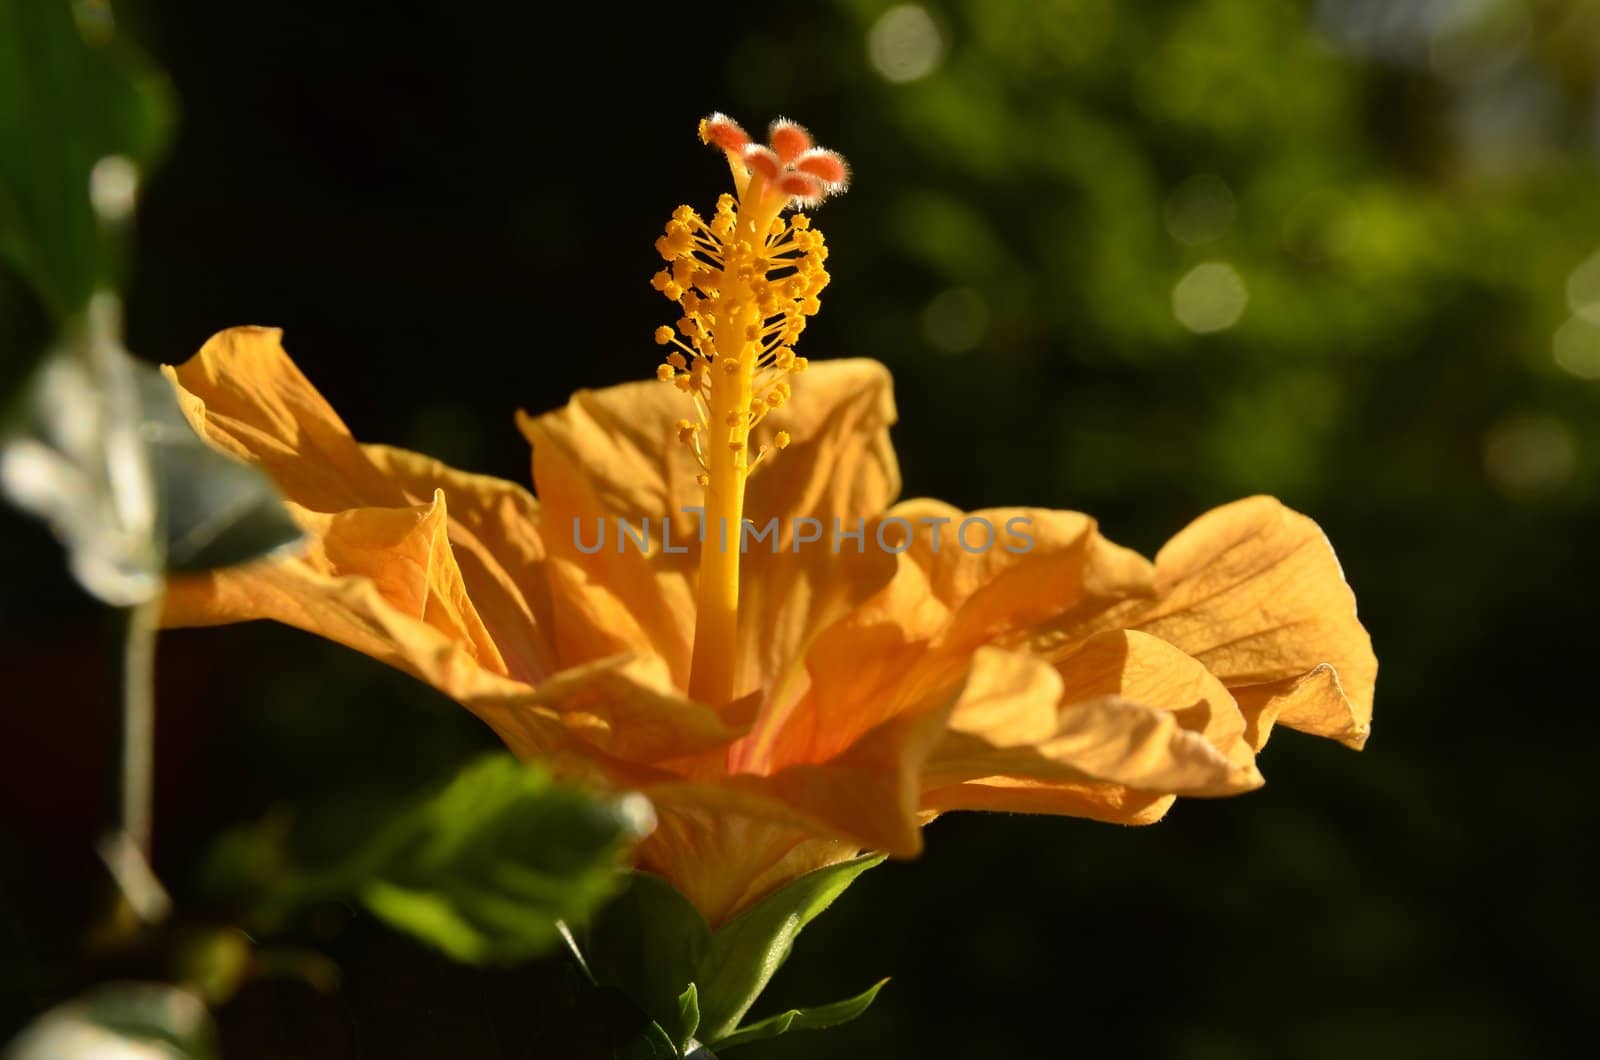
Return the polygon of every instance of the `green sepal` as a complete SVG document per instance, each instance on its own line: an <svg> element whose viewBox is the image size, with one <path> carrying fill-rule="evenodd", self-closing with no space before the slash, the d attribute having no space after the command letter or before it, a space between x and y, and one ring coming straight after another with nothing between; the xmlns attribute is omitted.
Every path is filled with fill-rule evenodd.
<svg viewBox="0 0 1600 1060"><path fill-rule="evenodd" d="M696 1023L704 1022L700 1008L707 1000L697 986L702 964L712 945L711 931L700 913L678 890L661 878L645 872L628 873L626 887L600 911L579 943L588 970L598 983L617 987L647 1016L664 1028L675 1042L682 1042L694 1031L684 1031L680 999L691 985L696 988Z"/></svg>
<svg viewBox="0 0 1600 1060"><path fill-rule="evenodd" d="M599 983L617 987L680 1044L693 1035L711 1043L729 1039L790 952L800 931L833 902L861 873L885 860L875 853L819 869L798 878L769 895L714 933L688 899L661 878L645 872L632 872L627 888L601 911L579 945L588 970ZM691 986L695 992L697 1028L686 1030L682 999ZM787 1017L785 1028L801 1029L813 1025L800 1019L805 1012L829 1013L838 1006L826 1006Z"/></svg>
<svg viewBox="0 0 1600 1060"><path fill-rule="evenodd" d="M807 873L755 904L713 935L711 949L702 963L700 983L703 1038L712 1041L731 1035L788 956L801 930L830 905L860 874L884 861L886 854L866 855Z"/></svg>
<svg viewBox="0 0 1600 1060"><path fill-rule="evenodd" d="M701 1019L698 1004L698 987L692 981L678 998L678 1020L677 1027L678 1035L675 1039L675 1043L682 1053L688 1051L700 1024Z"/></svg>
<svg viewBox="0 0 1600 1060"><path fill-rule="evenodd" d="M802 1009L793 1009L744 1026L737 1031L720 1039L710 1041L708 1045L719 1051L758 1041L780 1036L791 1031L824 1029L850 1022L866 1011L888 979L883 979L859 995L829 1004Z"/></svg>

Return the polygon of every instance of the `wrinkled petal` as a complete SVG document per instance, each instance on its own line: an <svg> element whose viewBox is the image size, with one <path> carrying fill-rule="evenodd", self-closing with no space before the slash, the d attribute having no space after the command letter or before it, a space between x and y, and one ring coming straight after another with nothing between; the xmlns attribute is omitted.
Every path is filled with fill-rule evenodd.
<svg viewBox="0 0 1600 1060"><path fill-rule="evenodd" d="M889 372L874 360L826 361L793 378L793 398L762 422L761 439L783 429L793 440L787 449L769 454L770 463L751 476L746 502L746 515L760 527L776 518L778 535L772 547L752 545L742 561L739 644L736 687L750 689L767 685L772 692L770 710L781 711L792 699L793 687L785 687L814 637L889 584L897 569L896 558L866 539L872 518L893 502L901 486L898 465L888 434L896 415ZM819 542L796 541L801 530L820 532ZM864 536L852 540L841 535L854 531Z"/></svg>
<svg viewBox="0 0 1600 1060"><path fill-rule="evenodd" d="M524 489L498 479L458 472L424 456L382 446L361 446L282 349L278 329L234 328L214 336L193 359L176 368L164 367L193 426L212 444L265 469L314 534L333 523L315 518L352 511L370 512L386 509L404 512L431 505L440 490L448 502L444 533L436 545L453 553L451 564L478 623L486 631L504 671L531 682L549 673L553 656L535 501ZM192 624L273 616L251 606L251 588L270 568L259 564L230 574L225 587L226 617L191 608L186 614L169 605L168 624ZM347 644L352 631L306 627ZM381 658L392 655L394 647L370 644L358 649ZM189 594L191 606L205 595L198 588ZM197 579L217 594L220 583ZM263 596L280 591L261 582Z"/></svg>
<svg viewBox="0 0 1600 1060"><path fill-rule="evenodd" d="M1109 696L1172 712L1182 728L1198 734L1230 761L1234 771L1229 784L1241 791L1259 786L1263 781L1257 769L1246 718L1232 694L1201 662L1151 634L1130 630L1114 630L1090 637L1078 648L1054 664L1063 681L1067 701Z"/></svg>
<svg viewBox="0 0 1600 1060"><path fill-rule="evenodd" d="M979 808L1067 814L1128 823L1144 823L1160 816L1173 795L1227 795L1260 785L1259 774L1240 769L1201 732L1185 727L1181 712L1196 707L1184 682L1136 676L1115 683L1141 688L1157 702L1141 703L1110 693L1077 700L1068 682L1076 675L1070 665L1065 675L1034 655L985 648L976 652L964 696L951 716L949 729L927 763L923 807L936 810ZM1081 669L1087 674L1111 672L1097 658Z"/></svg>
<svg viewBox="0 0 1600 1060"><path fill-rule="evenodd" d="M1158 602L1133 604L1115 619L1163 638L1204 663L1233 693L1250 718L1256 747L1264 743L1273 721L1360 748L1369 734L1377 665L1368 634L1357 617L1356 602L1326 536L1313 521L1269 497L1253 497L1208 512L1171 540L1156 557Z"/></svg>
<svg viewBox="0 0 1600 1060"><path fill-rule="evenodd" d="M568 563L568 585L574 568L582 572L581 580L633 618L625 629L595 629L588 601L574 604L562 591L553 593L554 620L563 637L562 664L573 665L598 657L584 652L624 649L666 658L676 683L686 688L694 625L695 520L684 508L702 504L696 463L686 448L676 443L672 425L689 411L688 399L674 387L653 381L575 393L563 408L535 417L519 412L517 423L532 447L532 475L543 513L544 542L550 556ZM623 536L619 520L645 541L644 549ZM672 551L662 545L665 532Z"/></svg>
<svg viewBox="0 0 1600 1060"><path fill-rule="evenodd" d="M677 684L686 687L693 644L694 600L703 496L692 451L676 441L675 422L693 415L693 404L681 391L657 381L576 393L564 408L535 417L522 414L518 422L533 448L533 477L542 508L548 553L569 563L565 583L586 585L600 597L572 608L559 591L553 596L567 664L595 657L565 653L630 649L667 658ZM848 530L892 501L900 480L887 432L895 413L887 371L873 361L821 362L793 380L793 397L762 424L757 443L782 428L792 443L750 478L745 514L759 532L776 519L774 537L752 542L742 565L739 686L746 691L769 683L797 658L812 635L887 582L894 570L891 558L868 552L834 552L829 543L836 522ZM800 518L816 519L823 531L823 540L794 547L794 528ZM618 519L646 531L647 549L619 540ZM620 610L632 618L619 625L597 625L597 620ZM662 546L663 522L671 550ZM719 528L706 527L714 541Z"/></svg>
<svg viewBox="0 0 1600 1060"><path fill-rule="evenodd" d="M548 631L553 630L553 609L545 569L546 556L539 530L540 507L529 491L502 479L458 471L430 457L382 445L363 445L363 450L376 468L388 476L414 504L440 491L451 500L449 542L470 598L514 675L533 681L553 671L555 664Z"/></svg>
<svg viewBox="0 0 1600 1060"><path fill-rule="evenodd" d="M715 789L650 789L658 820L658 828L635 849L638 866L666 878L695 905L714 931L769 892L798 876L851 858L860 851L851 840L818 836L810 824L777 823L759 816L747 816L718 797Z"/></svg>
<svg viewBox="0 0 1600 1060"><path fill-rule="evenodd" d="M891 510L920 528L926 520L944 518L946 533L966 518L983 517L1000 531L1011 518L1025 517L1033 544L1021 553L1008 553L1002 544L977 554L944 544L935 555L930 530L919 530L910 553L927 571L932 592L953 611L950 626L937 643L949 651L986 644L1019 648L1058 659L1098 631L1140 629L1167 641L1204 664L1233 695L1246 719L1248 744L1259 750L1275 721L1360 748L1369 730L1376 665L1368 635L1357 618L1354 598L1325 536L1314 522L1267 497L1254 497L1206 513L1168 543L1153 565L1100 537L1087 517L1072 513L1012 508L966 513L932 501L908 501Z"/></svg>
<svg viewBox="0 0 1600 1060"><path fill-rule="evenodd" d="M928 642L948 623L949 610L929 592L925 571L907 556L898 555L895 576L874 596L812 640L791 695L777 695L749 738L741 746L735 764L743 770L764 773L790 765L828 760L918 700L919 693L936 684L958 682L965 659L935 675L926 672Z"/></svg>
<svg viewBox="0 0 1600 1060"><path fill-rule="evenodd" d="M898 504L888 515L905 520L915 529L908 554L926 570L932 591L952 612L951 622L940 637L941 647L955 652L986 644L1012 645L1043 622L1096 613L1109 603L1153 592L1154 576L1149 561L1102 538L1093 519L1080 513L1023 508L1001 508L964 512L937 501L923 499Z"/></svg>
<svg viewBox="0 0 1600 1060"><path fill-rule="evenodd" d="M1147 560L1101 539L1091 518L1076 513L1014 508L965 513L935 500L901 502L866 530L876 549L880 526L888 548L901 548L894 578L870 600L819 636L806 655L807 686L788 708L758 724L745 766L754 769L830 758L877 725L920 702L936 688L960 683L974 647L1017 642L1044 620L1068 614L1094 614L1131 594L1153 592L1153 570ZM962 523L973 520L963 538Z"/></svg>

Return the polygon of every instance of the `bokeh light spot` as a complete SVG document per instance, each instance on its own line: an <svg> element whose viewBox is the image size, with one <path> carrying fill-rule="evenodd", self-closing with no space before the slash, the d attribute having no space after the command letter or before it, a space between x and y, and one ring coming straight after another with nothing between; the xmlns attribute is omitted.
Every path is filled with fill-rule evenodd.
<svg viewBox="0 0 1600 1060"><path fill-rule="evenodd" d="M1552 493L1564 486L1571 478L1577 463L1577 445L1572 432L1566 423L1557 417L1544 415L1515 415L1497 422L1486 433L1483 445L1484 469L1491 482L1504 494L1515 499L1525 499Z"/></svg>
<svg viewBox="0 0 1600 1060"><path fill-rule="evenodd" d="M1248 301L1248 290L1242 277L1233 266L1222 262L1208 262L1197 266L1180 279L1172 293L1173 313L1180 324L1192 332L1211 333L1229 329L1241 319Z"/></svg>
<svg viewBox="0 0 1600 1060"><path fill-rule="evenodd" d="M925 8L913 3L893 7L884 12L869 29L867 37L868 57L874 69L885 79L897 83L911 82L927 76L935 70L943 59L945 44L938 27Z"/></svg>
<svg viewBox="0 0 1600 1060"><path fill-rule="evenodd" d="M1597 251L1572 271L1567 280L1566 289L1568 305L1573 312L1596 324L1600 324L1600 251Z"/></svg>
<svg viewBox="0 0 1600 1060"><path fill-rule="evenodd" d="M965 353L978 346L986 333L989 315L986 303L978 293L969 288L951 288L940 293L927 304L922 315L923 330L928 341L938 351L949 354Z"/></svg>
<svg viewBox="0 0 1600 1060"><path fill-rule="evenodd" d="M1166 221L1169 234L1176 240L1190 246L1211 242L1226 234L1236 217L1236 206L1233 194L1225 182L1214 175L1198 174L1184 181L1170 196L1166 205Z"/></svg>
<svg viewBox="0 0 1600 1060"><path fill-rule="evenodd" d="M98 160L90 171L89 194L92 207L103 221L114 224L126 220L131 214L136 203L139 181L139 172L135 163L124 155L109 155Z"/></svg>
<svg viewBox="0 0 1600 1060"><path fill-rule="evenodd" d="M1575 315L1567 320L1556 332L1552 341L1554 360L1558 366L1575 377L1586 380L1600 380L1600 323L1583 315Z"/></svg>

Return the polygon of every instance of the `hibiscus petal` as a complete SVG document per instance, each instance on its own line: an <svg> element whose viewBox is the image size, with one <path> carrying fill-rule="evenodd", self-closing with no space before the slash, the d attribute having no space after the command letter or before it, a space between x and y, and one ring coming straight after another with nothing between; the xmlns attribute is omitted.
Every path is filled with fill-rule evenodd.
<svg viewBox="0 0 1600 1060"><path fill-rule="evenodd" d="M533 449L533 476L542 507L548 552L582 569L582 583L606 595L632 617L632 624L597 631L590 615L607 605L590 602L573 615L557 613L557 628L571 621L586 625L581 641L588 651L615 650L618 638L629 637L628 648L666 657L680 686L686 685L692 646L695 583L703 492L692 453L676 440L675 422L693 414L693 404L679 390L658 381L576 393L563 409L518 420ZM895 417L889 375L876 361L842 360L817 363L793 380L793 397L760 425L756 445L784 429L792 442L751 477L744 510L759 532L776 519L774 538L752 542L742 566L739 687L746 690L777 682L817 632L889 581L893 560L866 550L837 552L830 547L835 524L848 531L890 503L899 487L899 473L887 432ZM649 552L642 555L631 541L618 549L617 521L636 528L648 521ZM816 519L822 540L795 545L795 529L800 518ZM674 551L661 546L663 520ZM593 549L603 524L607 535L603 548ZM566 605L558 592L557 612Z"/></svg>
<svg viewBox="0 0 1600 1060"><path fill-rule="evenodd" d="M1012 645L1043 623L1096 613L1112 602L1152 593L1155 573L1147 560L1102 538L1092 517L1074 512L1024 508L999 508L965 512L937 501L923 499L898 504L888 515L909 522L915 531L909 553L927 571L932 592L953 612L950 624L938 639L943 650L966 651L984 644Z"/></svg>
<svg viewBox="0 0 1600 1060"><path fill-rule="evenodd" d="M430 504L439 489L448 497L448 546L459 566L456 573L508 672L532 682L550 670L552 659L535 501L524 489L501 480L458 472L424 456L382 446L361 446L283 350L278 329L246 327L227 330L213 337L194 358L176 368L164 367L193 426L214 445L264 468L287 498L306 513L327 515L353 510L393 509L401 512ZM271 616L252 612L248 588L268 568L255 565L230 577L232 616L222 619L194 613L180 619L184 624ZM338 640L335 631L306 627ZM374 646L374 651L389 655L393 647ZM169 623L181 618L169 607Z"/></svg>
<svg viewBox="0 0 1600 1060"><path fill-rule="evenodd" d="M1204 682L1165 679L1152 672L1170 666L1174 658L1156 659L1161 650L1143 643L1135 649L1141 663L1106 667L1107 648L1094 648L1081 665L1065 664L1061 672L1033 655L986 648L975 653L966 689L952 714L949 730L929 759L924 779L923 807L935 810L978 808L1066 814L1141 824L1159 817L1174 795L1228 795L1260 785L1253 768L1242 769L1209 742L1204 731L1185 727L1182 712L1196 706L1188 697L1194 690L1205 694ZM1110 693L1075 699L1080 687L1093 688L1096 683L1138 688L1157 701L1147 705Z"/></svg>
<svg viewBox="0 0 1600 1060"><path fill-rule="evenodd" d="M475 710L497 729L502 728L500 700L511 694L531 691L526 684L505 677L505 664L471 604L448 544L445 500L441 490L427 507L354 509L329 515L290 505L313 539L304 555L173 580L167 593L165 623L170 626L199 625L267 618L324 636L414 675Z"/></svg>
<svg viewBox="0 0 1600 1060"><path fill-rule="evenodd" d="M1269 497L1252 497L1208 512L1171 540L1156 558L1159 603L1133 605L1117 620L1159 636L1200 660L1227 685L1255 722L1253 731L1257 745L1264 742L1274 716L1284 725L1361 748L1369 733L1377 665L1368 634L1357 617L1355 600L1326 536L1313 521Z"/></svg>
<svg viewBox="0 0 1600 1060"><path fill-rule="evenodd" d="M605 604L581 600L575 608L565 592L554 593L555 622L558 630L570 624L586 627L582 635L566 635L562 663L572 665L600 657L573 651L609 652L621 647L666 658L676 683L686 688L694 621L695 518L683 509L703 503L693 456L675 440L674 423L692 407L681 392L656 380L575 393L565 407L536 417L519 412L517 422L532 447L532 474L544 517L545 543L549 553L581 571L580 580L633 617L628 626L613 630L603 646L587 626L593 610ZM646 540L647 553L622 538L619 519ZM666 532L673 552L661 545Z"/></svg>
<svg viewBox="0 0 1600 1060"><path fill-rule="evenodd" d="M1259 750L1276 722L1360 748L1369 732L1376 667L1369 636L1357 618L1354 597L1325 536L1313 521L1268 497L1254 497L1208 512L1169 542L1153 564L1100 538L1091 520L1075 513L1014 508L967 513L933 501L906 501L890 512L920 527L910 554L928 571L931 589L954 613L948 630L937 640L941 649L960 650L987 644L1020 648L1058 659L1096 633L1116 629L1141 629L1165 640L1203 663L1232 693L1247 721L1247 743ZM1011 518L1024 517L1034 544L1018 555L998 546L976 553L950 547L948 536L937 555L924 521L945 518L946 535L964 519L980 517L1000 531Z"/></svg>
<svg viewBox="0 0 1600 1060"><path fill-rule="evenodd" d="M526 489L501 479L459 471L425 455L386 446L369 444L361 447L376 468L388 476L414 504L440 490L450 501L449 542L470 598L506 661L510 674L532 682L552 672L555 662L548 631L553 629L551 594L545 571L546 554L539 530L540 513L537 502Z"/></svg>
<svg viewBox="0 0 1600 1060"><path fill-rule="evenodd" d="M1233 764L1232 782L1241 791L1261 785L1245 715L1228 688L1200 662L1174 646L1150 634L1131 630L1112 630L1090 638L1054 666L1064 681L1066 700L1078 700L1110 695L1146 706L1171 711L1184 729L1201 735Z"/></svg>

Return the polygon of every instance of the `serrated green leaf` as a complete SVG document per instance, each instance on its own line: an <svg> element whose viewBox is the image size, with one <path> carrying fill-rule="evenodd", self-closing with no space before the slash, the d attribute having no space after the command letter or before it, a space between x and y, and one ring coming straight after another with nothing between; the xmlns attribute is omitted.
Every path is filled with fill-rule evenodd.
<svg viewBox="0 0 1600 1060"><path fill-rule="evenodd" d="M827 907L863 872L883 862L885 855L873 853L805 874L757 903L714 934L709 951L703 959L699 983L703 1037L710 1042L731 1035L786 958L801 930Z"/></svg>
<svg viewBox="0 0 1600 1060"><path fill-rule="evenodd" d="M711 1047L718 1050L726 1050L753 1042L775 1037L797 1030L818 1030L840 1025L855 1019L866 1011L888 980L884 979L857 996L829 1004L801 1009L793 1009L745 1026L723 1038L710 1041Z"/></svg>
<svg viewBox="0 0 1600 1060"><path fill-rule="evenodd" d="M14 266L33 286L59 323L78 313L97 288L114 284L117 265L89 199L90 175L99 160L120 155L146 171L169 142L173 99L166 83L116 31L108 5L81 4L84 20L74 19L72 3L30 0L0 0L0 261Z"/></svg>
<svg viewBox="0 0 1600 1060"><path fill-rule="evenodd" d="M5 1050L5 1060L59 1060L64 1057L121 1056L169 1060L212 1060L217 1054L216 1033L210 1016L200 999L190 992L165 984L142 982L113 982L49 1010L24 1029Z"/></svg>
<svg viewBox="0 0 1600 1060"><path fill-rule="evenodd" d="M356 898L379 918L460 960L475 963L514 961L549 951L559 940L559 921L582 923L617 884L617 851L638 832L637 812L624 800L604 800L552 783L543 770L497 752L471 763L442 789L391 810L385 828L344 857L288 882L270 901L276 911L317 900Z"/></svg>

